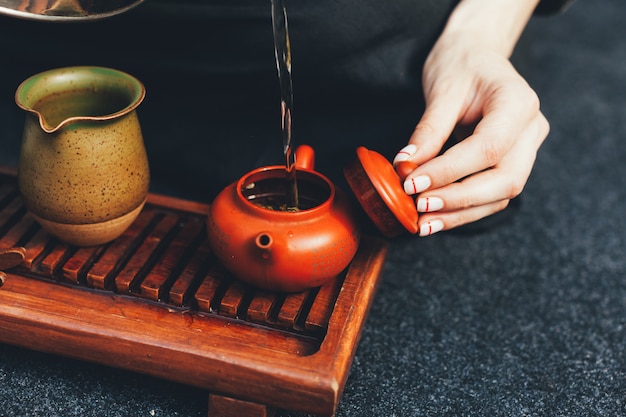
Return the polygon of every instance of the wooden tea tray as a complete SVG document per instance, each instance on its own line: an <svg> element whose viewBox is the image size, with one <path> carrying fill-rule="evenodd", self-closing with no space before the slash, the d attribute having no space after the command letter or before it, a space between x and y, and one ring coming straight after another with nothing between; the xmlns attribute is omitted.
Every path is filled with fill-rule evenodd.
<svg viewBox="0 0 626 417"><path fill-rule="evenodd" d="M210 416L271 416L277 408L329 416L333 415L341 397L365 319L377 286L386 252L384 240L365 236L354 259L343 275L319 288L296 294L286 294L258 291L232 278L215 261L207 245L205 225L207 205L151 194L139 218L123 235L108 245L89 248L72 247L49 237L26 212L19 195L13 170L2 168L0 172L0 248L25 247L27 256L20 265L8 271L0 281L0 342L130 370L208 390Z"/></svg>

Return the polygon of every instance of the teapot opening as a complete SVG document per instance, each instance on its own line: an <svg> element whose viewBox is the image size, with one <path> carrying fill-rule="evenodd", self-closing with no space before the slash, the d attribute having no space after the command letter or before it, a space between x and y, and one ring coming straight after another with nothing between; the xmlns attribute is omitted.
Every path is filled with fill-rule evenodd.
<svg viewBox="0 0 626 417"><path fill-rule="evenodd" d="M292 185L287 177L286 170L277 170L260 172L256 175L251 176L244 181L241 188L241 192L245 199L256 206L269 210L286 212L308 210L312 209L324 203L332 196L332 190L330 185L320 177L311 174L305 171L299 172L298 181L299 205L297 209L289 207L289 192Z"/></svg>

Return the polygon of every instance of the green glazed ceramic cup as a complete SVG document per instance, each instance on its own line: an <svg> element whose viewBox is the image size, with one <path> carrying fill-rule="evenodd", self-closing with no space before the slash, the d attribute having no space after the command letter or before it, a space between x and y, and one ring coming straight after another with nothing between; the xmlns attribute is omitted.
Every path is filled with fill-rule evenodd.
<svg viewBox="0 0 626 417"><path fill-rule="evenodd" d="M46 231L67 243L80 246L90 246L106 243L116 238L126 230L139 214L147 197L149 185L149 166L136 109L145 97L145 88L141 82L129 74L109 68L84 66L54 69L29 77L18 88L15 96L16 104L27 112L18 167L18 186L27 209Z"/></svg>

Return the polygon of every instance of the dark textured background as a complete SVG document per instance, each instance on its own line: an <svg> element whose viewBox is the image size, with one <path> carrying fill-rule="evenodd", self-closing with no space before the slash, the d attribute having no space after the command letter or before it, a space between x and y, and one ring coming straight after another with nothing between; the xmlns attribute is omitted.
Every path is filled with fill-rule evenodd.
<svg viewBox="0 0 626 417"><path fill-rule="evenodd" d="M509 220L480 233L444 233L423 239L402 237L391 242L385 275L373 306L336 416L626 416L626 172L626 28L623 23L626 5L622 0L578 1L563 15L532 20L526 35L532 39L529 80L542 99L542 108L552 125L551 135L542 148L518 209ZM206 416L206 392L110 368L0 345L0 416ZM7 112L2 112L0 123L10 122ZM280 417L293 417L302 415L283 411Z"/></svg>

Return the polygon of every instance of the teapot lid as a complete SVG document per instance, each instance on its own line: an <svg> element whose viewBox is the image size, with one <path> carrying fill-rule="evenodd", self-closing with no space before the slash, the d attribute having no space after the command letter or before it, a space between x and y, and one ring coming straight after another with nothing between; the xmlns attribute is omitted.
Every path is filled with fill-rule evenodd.
<svg viewBox="0 0 626 417"><path fill-rule="evenodd" d="M357 158L344 169L344 175L350 187L366 213L377 227L381 233L387 237L393 237L407 231L412 234L418 233L418 215L413 198L405 193L402 186L400 177L388 160L380 154L364 147L359 147L356 152Z"/></svg>

